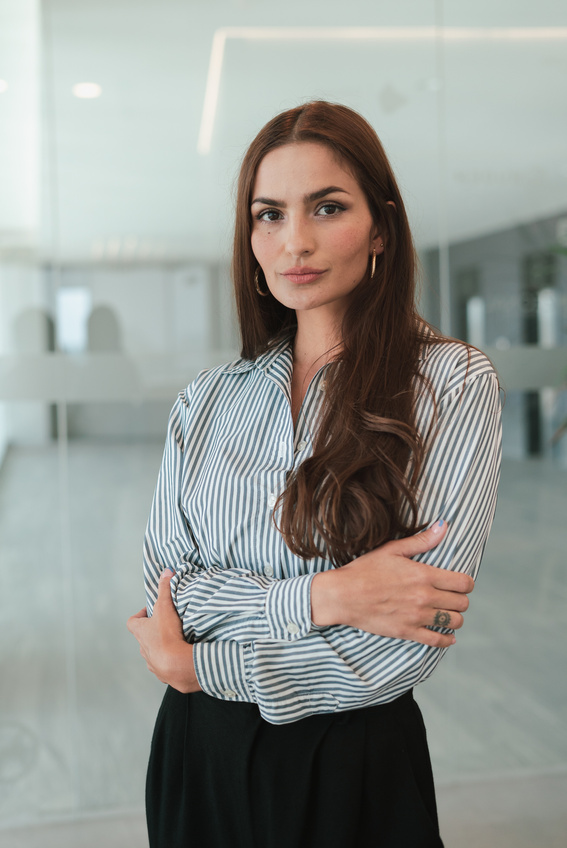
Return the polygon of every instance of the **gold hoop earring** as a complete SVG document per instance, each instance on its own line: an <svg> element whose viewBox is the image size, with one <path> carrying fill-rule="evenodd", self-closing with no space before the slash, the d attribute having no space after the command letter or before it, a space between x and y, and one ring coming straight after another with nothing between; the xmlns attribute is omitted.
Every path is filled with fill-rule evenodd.
<svg viewBox="0 0 567 848"><path fill-rule="evenodd" d="M260 267L258 266L255 272L254 277L254 282L255 288L258 294L262 296L266 296L269 294L269 290L267 291L262 291L259 284L259 275Z"/></svg>
<svg viewBox="0 0 567 848"><path fill-rule="evenodd" d="M374 278L376 266L376 252L374 248L372 254L371 266L371 270L370 279Z"/></svg>

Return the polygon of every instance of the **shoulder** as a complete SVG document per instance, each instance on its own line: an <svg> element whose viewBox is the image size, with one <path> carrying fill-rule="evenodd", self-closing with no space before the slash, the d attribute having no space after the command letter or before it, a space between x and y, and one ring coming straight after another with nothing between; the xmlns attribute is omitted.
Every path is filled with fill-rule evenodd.
<svg viewBox="0 0 567 848"><path fill-rule="evenodd" d="M248 384L248 378L255 370L255 361L239 358L212 368L203 370L179 394L173 406L170 417L170 426L178 433L178 441L197 420L204 425L210 423L211 419L229 411L242 390L244 384Z"/></svg>
<svg viewBox="0 0 567 848"><path fill-rule="evenodd" d="M419 374L426 379L438 398L463 389L470 383L481 378L485 381L498 383L496 373L490 360L482 351L455 340L433 341L424 344L419 364Z"/></svg>
<svg viewBox="0 0 567 848"><path fill-rule="evenodd" d="M286 365L291 367L292 355L291 339L287 336L282 339L276 340L254 359L248 359L240 357L218 366L201 371L198 375L180 395L181 401L188 407L197 403L207 403L220 398L224 404L230 406L231 398L238 394L244 386L256 385L254 378L265 374L273 368L277 373L286 371Z"/></svg>
<svg viewBox="0 0 567 848"><path fill-rule="evenodd" d="M178 403L188 408L194 402L215 394L218 389L239 382L233 378L250 373L255 367L255 361L239 358L209 369L204 369L190 382L186 388L179 393Z"/></svg>

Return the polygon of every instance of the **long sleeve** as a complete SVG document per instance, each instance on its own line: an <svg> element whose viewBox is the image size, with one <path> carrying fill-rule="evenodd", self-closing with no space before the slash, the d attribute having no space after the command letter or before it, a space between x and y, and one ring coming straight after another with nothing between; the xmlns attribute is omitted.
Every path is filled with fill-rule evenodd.
<svg viewBox="0 0 567 848"><path fill-rule="evenodd" d="M146 545L146 577L153 586L155 574L168 564L175 568L174 598L188 639L195 642L194 657L198 679L203 689L216 697L257 702L264 717L275 724L293 721L313 713L343 710L390 701L429 676L444 652L417 643L377 636L349 627L316 628L310 622L310 586L313 572L329 564L315 564L314 570L281 579L261 575L257 559L251 569L223 561L204 563L182 505L184 501L183 456L185 447L180 417L174 408L162 469L151 514ZM496 378L484 357L466 363L461 355L455 363L455 351L442 351L430 360L430 381L437 389L435 426L420 479L421 518L425 524L442 517L450 524L446 539L436 549L418 558L436 565L476 575L494 512L499 469L500 405ZM432 399L423 391L417 418L430 422Z"/></svg>
<svg viewBox="0 0 567 848"><path fill-rule="evenodd" d="M315 572L281 580L259 574L252 569L221 562L204 564L195 537L183 508L183 465L185 446L183 431L183 413L190 403L189 397L183 392L176 401L169 418L166 444L146 531L144 546L144 568L148 612L150 616L156 599L159 574L167 566L175 572L171 585L176 608L182 620L185 638L191 643L206 638L237 639L242 642L254 639L272 639L299 638L309 630L310 602L309 587ZM302 632L288 627L291 613L304 622Z"/></svg>

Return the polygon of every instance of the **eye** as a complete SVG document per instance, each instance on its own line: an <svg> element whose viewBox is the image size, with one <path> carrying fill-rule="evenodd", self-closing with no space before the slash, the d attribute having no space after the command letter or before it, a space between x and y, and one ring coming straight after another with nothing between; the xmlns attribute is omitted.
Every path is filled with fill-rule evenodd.
<svg viewBox="0 0 567 848"><path fill-rule="evenodd" d="M345 207L338 203L334 202L327 202L318 207L317 214L323 217L329 217L334 216L338 214L343 211Z"/></svg>
<svg viewBox="0 0 567 848"><path fill-rule="evenodd" d="M256 220L262 221L273 222L277 221L281 218L281 214L278 210L272 209L264 209L255 216Z"/></svg>

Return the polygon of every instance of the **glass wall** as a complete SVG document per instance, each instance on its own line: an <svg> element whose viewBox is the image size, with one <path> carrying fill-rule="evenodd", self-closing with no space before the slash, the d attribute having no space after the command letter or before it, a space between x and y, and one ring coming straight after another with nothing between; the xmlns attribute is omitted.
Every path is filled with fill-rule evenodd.
<svg viewBox="0 0 567 848"><path fill-rule="evenodd" d="M567 488L567 127L567 14L551 2L493 5L469 0L429 0L287 3L285 12L257 0L218 0L213 4L173 0L0 0L0 122L2 136L0 220L0 599L4 633L0 647L0 828L19 846L28 826L99 816L142 816L144 773L151 730L163 688L148 672L124 623L143 604L140 546L174 396L201 370L238 355L229 280L232 203L239 160L257 129L276 112L315 97L343 102L361 111L377 128L396 171L409 211L423 270L421 299L423 314L445 332L484 348L496 364L505 393L503 484L494 528L463 632L434 677L415 692L426 716L445 832L457 834L450 845L473 846L462 831L463 806L452 807L455 787L490 786L493 802L508 810L503 788L541 778L566 779L567 751L563 722L567 572L565 567Z"/></svg>

